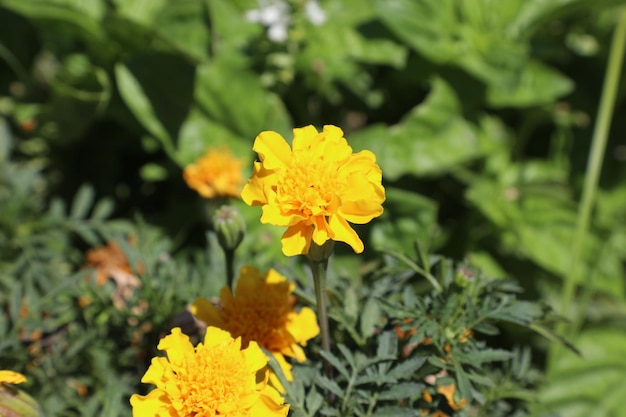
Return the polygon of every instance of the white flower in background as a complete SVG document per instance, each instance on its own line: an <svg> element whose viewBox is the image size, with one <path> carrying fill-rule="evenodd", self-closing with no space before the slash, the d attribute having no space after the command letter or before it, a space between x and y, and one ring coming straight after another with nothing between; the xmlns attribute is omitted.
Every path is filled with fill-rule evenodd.
<svg viewBox="0 0 626 417"><path fill-rule="evenodd" d="M260 23L268 28L267 35L270 40L277 43L284 42L288 36L288 28L292 23L291 8L289 4L286 0L257 0L259 6L257 9L249 10L246 14L246 20L253 23ZM326 19L326 14L320 6L317 0L307 0L304 6L304 12L307 19L314 25L319 26L325 23Z"/></svg>
<svg viewBox="0 0 626 417"><path fill-rule="evenodd" d="M246 12L246 18L249 22L260 23L268 28L268 38L274 42L284 42L287 38L287 29L291 23L290 8L287 2L283 0L258 0L259 8Z"/></svg>
<svg viewBox="0 0 626 417"><path fill-rule="evenodd" d="M326 15L320 6L317 0L309 0L305 5L305 13L310 22L316 26L320 26L325 23L326 19Z"/></svg>

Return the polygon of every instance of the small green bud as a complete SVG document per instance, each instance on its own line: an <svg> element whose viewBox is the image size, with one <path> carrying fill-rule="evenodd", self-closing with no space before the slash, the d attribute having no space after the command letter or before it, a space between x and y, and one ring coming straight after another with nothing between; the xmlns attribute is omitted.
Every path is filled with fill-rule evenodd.
<svg viewBox="0 0 626 417"><path fill-rule="evenodd" d="M472 270L466 267L460 266L462 267L457 268L455 275L454 280L457 285L462 288L466 288L476 279Z"/></svg>
<svg viewBox="0 0 626 417"><path fill-rule="evenodd" d="M0 383L0 417L38 417L42 416L41 410L38 404L31 396L9 384Z"/></svg>
<svg viewBox="0 0 626 417"><path fill-rule="evenodd" d="M239 245L243 239L246 229L246 224L244 218L236 208L232 206L221 206L215 213L213 219L214 230L217 233L218 241L224 250L235 250Z"/></svg>

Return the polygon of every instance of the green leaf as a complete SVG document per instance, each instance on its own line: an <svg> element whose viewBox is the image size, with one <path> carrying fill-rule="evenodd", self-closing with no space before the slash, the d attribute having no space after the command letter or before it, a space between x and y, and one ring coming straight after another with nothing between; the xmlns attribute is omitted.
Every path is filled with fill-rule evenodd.
<svg viewBox="0 0 626 417"><path fill-rule="evenodd" d="M166 4L168 3L167 0L112 0L114 1L117 13L126 18L147 26L151 25Z"/></svg>
<svg viewBox="0 0 626 417"><path fill-rule="evenodd" d="M380 400L399 400L413 397L420 396L424 388L424 384L411 382L407 382L403 383L394 384L391 388L380 393L377 399Z"/></svg>
<svg viewBox="0 0 626 417"><path fill-rule="evenodd" d="M263 130L273 130L283 135L288 140L292 139L288 136L292 127L290 118L281 100L275 95L265 90L256 74L235 68L226 61L216 60L209 64L203 65L198 68L195 90L195 97L198 108L205 116L225 127L235 135L249 140L251 145L256 136Z"/></svg>
<svg viewBox="0 0 626 417"><path fill-rule="evenodd" d="M361 313L360 320L360 326L361 332L364 338L369 337L373 335L379 323L381 316L381 310L375 298L368 298L365 304Z"/></svg>
<svg viewBox="0 0 626 417"><path fill-rule="evenodd" d="M319 386L334 394L339 398L343 398L345 394L336 382L320 374L316 380L316 381Z"/></svg>
<svg viewBox="0 0 626 417"><path fill-rule="evenodd" d="M157 116L153 105L146 95L143 87L127 66L118 63L115 67L116 78L120 94L128 107L140 123L155 137L160 140L164 147L170 154L174 154L174 148L172 139L164 126Z"/></svg>
<svg viewBox="0 0 626 417"><path fill-rule="evenodd" d="M5 0L1 2L3 7L11 9L27 17L37 20L53 21L65 23L76 29L79 34L90 40L96 40L103 43L105 38L103 27L100 23L105 11L105 7L102 1L96 0L91 1L71 0Z"/></svg>
<svg viewBox="0 0 626 417"><path fill-rule="evenodd" d="M441 79L435 79L432 90L426 101L413 109L400 123L389 128L381 125L374 125L352 134L350 143L357 150L368 149L374 153L385 177L390 180L395 180L406 174L422 176L442 174L458 165L482 155L480 140L472 126L461 117L459 100L450 86Z"/></svg>
<svg viewBox="0 0 626 417"><path fill-rule="evenodd" d="M372 246L378 250L396 250L402 252L408 252L413 248L416 241L420 242L420 246L429 247L436 228L438 207L434 201L414 192L402 190L397 188L387 187L386 192L385 211L376 223L372 226L371 237Z"/></svg>
<svg viewBox="0 0 626 417"><path fill-rule="evenodd" d="M336 369L347 379L349 379L350 375L348 371L344 365L343 365L339 359L330 352L324 351L320 351L320 355L325 359Z"/></svg>
<svg viewBox="0 0 626 417"><path fill-rule="evenodd" d="M549 414L577 417L589 416L600 417L617 417L626 416L626 412L622 400L626 394L626 354L626 333L616 328L597 328L585 331L572 343L581 351L581 357L564 349L556 358L547 372L547 381L542 387L532 415L539 416Z"/></svg>
<svg viewBox="0 0 626 417"><path fill-rule="evenodd" d="M419 369L423 366L426 361L426 357L415 357L403 361L390 370L388 376L399 380L402 379L407 379L411 377Z"/></svg>
<svg viewBox="0 0 626 417"><path fill-rule="evenodd" d="M71 207L70 212L70 218L75 219L85 219L89 211L92 207L94 202L95 195L95 191L91 186L87 185L82 185L79 189L74 197Z"/></svg>
<svg viewBox="0 0 626 417"><path fill-rule="evenodd" d="M410 0L375 0L374 5L384 23L402 40L429 60L442 65L456 65L486 84L490 104L500 106L527 106L548 102L570 91L573 85L569 80L557 72L531 60L529 56L530 44L522 29L523 24L513 28L521 11L528 11L526 0L511 0L504 2L494 2L487 0L478 0L470 2L459 2L452 0L425 0L417 2Z"/></svg>
<svg viewBox="0 0 626 417"><path fill-rule="evenodd" d="M377 409L372 415L374 417L413 417L418 415L417 411L412 409L394 406L387 407L382 407Z"/></svg>

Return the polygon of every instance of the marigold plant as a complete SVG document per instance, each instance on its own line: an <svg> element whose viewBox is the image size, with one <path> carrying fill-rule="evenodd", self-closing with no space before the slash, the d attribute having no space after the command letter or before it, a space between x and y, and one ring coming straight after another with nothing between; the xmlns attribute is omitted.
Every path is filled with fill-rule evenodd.
<svg viewBox="0 0 626 417"><path fill-rule="evenodd" d="M207 327L204 342L194 348L189 339L179 328L174 328L171 333L160 341L158 349L166 352L168 358L160 357L153 358L150 366L141 381L157 385L146 397L134 394L130 400L134 416L183 417L191 416L204 417L214 416L237 417L243 416L258 417L273 417L286 416L289 409L278 392L267 384L266 356L256 343L250 342L246 348L241 349L241 338L233 339L228 332L212 327Z"/></svg>
<svg viewBox="0 0 626 417"><path fill-rule="evenodd" d="M241 337L243 346L255 342L273 354L279 363L287 379L292 381L291 368L284 356L293 357L300 362L306 361L306 357L302 346L319 334L319 329L314 311L307 307L302 307L298 312L294 310L292 293L295 288L294 284L271 268L263 279L256 268L248 266L242 268L236 284L235 296L227 286L221 290L221 309L217 308L206 299L197 299L191 308L194 315L208 325L218 327L230 332L233 337ZM273 384L278 385L274 376L270 375Z"/></svg>
<svg viewBox="0 0 626 417"><path fill-rule="evenodd" d="M312 241L320 246L329 240L346 242L358 253L363 252L364 244L349 223L364 224L383 213L382 203L385 199L385 191L382 185L382 174L373 153L366 150L353 154L340 128L332 125L325 125L322 132L310 125L305 127L293 129L294 137L291 149L281 134L271 131L264 131L257 136L252 149L258 153L260 161L254 163L253 175L243 189L241 196L248 205L262 205L263 212L261 218L262 223L288 227L282 238L282 250L285 255L307 254Z"/></svg>
<svg viewBox="0 0 626 417"><path fill-rule="evenodd" d="M183 172L183 177L189 187L195 190L203 197L209 199L219 197L234 197L239 198L244 180L242 170L244 165L243 161L233 156L229 150L225 148L218 148L214 149L210 149L194 163L187 166Z"/></svg>

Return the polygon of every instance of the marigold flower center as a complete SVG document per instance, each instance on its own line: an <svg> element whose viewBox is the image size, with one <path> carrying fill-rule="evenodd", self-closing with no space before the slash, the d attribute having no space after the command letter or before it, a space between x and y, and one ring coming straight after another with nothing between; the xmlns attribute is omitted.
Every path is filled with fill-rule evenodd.
<svg viewBox="0 0 626 417"><path fill-rule="evenodd" d="M316 156L308 153L300 155L294 154L291 162L278 181L277 190L277 199L286 213L295 212L305 216L331 215L337 208L338 197L344 185L338 180L336 173L336 166L328 163Z"/></svg>
<svg viewBox="0 0 626 417"><path fill-rule="evenodd" d="M278 291L279 287L284 287L287 283L273 284L275 291L264 291L255 300L235 299L234 303L224 306L223 318L229 331L236 337L241 337L243 348L247 346L250 341L255 341L270 351L280 351L294 343L293 338L285 331L291 309L287 298L289 294L285 291Z"/></svg>
<svg viewBox="0 0 626 417"><path fill-rule="evenodd" d="M246 371L246 366L240 352L227 345L207 347L203 345L198 345L197 354L186 356L179 367L172 367L176 377L176 387L180 393L180 397L175 400L172 405L181 415L202 417L200 416L230 415L234 416L245 415L247 411L244 404L240 400L244 397L253 394L249 381L249 375Z"/></svg>

